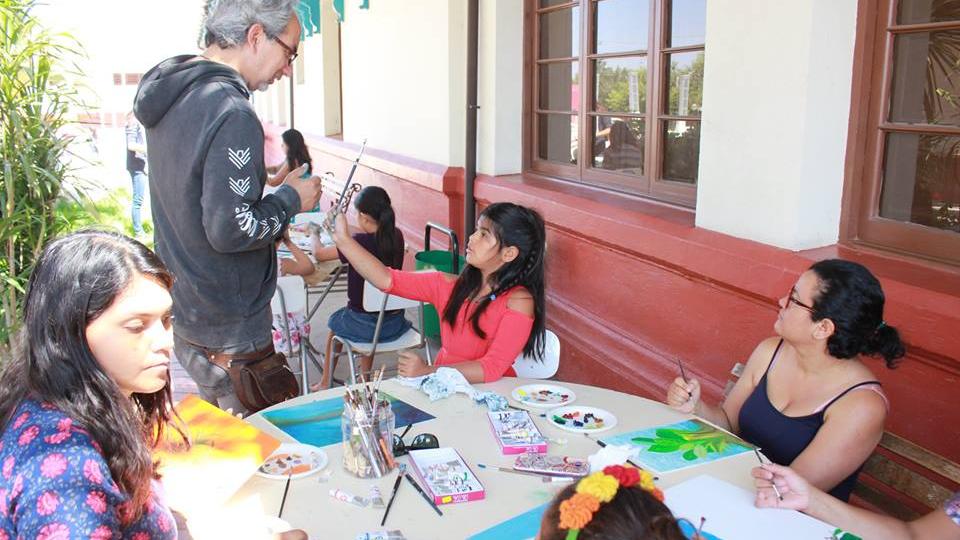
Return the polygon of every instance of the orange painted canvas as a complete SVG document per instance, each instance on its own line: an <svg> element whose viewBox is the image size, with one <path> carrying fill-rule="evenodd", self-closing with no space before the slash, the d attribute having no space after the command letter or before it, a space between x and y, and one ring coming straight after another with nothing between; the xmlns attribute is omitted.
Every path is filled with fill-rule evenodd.
<svg viewBox="0 0 960 540"><path fill-rule="evenodd" d="M187 396L175 407L187 428L192 444L188 451L175 430L166 429L163 439L154 452L155 459L159 459L163 485L169 507L187 514L194 512L200 507L209 508L213 505L221 505L247 481L274 450L280 445L280 441L266 434L246 422L227 413L195 396Z"/></svg>

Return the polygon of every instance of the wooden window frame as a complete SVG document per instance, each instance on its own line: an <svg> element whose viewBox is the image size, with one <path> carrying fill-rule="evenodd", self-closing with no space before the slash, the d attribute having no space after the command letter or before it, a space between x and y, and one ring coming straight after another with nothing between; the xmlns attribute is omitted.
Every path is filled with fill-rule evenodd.
<svg viewBox="0 0 960 540"><path fill-rule="evenodd" d="M924 124L910 124L888 121L894 63L894 36L919 31L960 29L960 21L896 25L898 0L861 1L859 3L850 117L841 230L841 237L844 242L872 247L955 266L960 265L960 234L879 216L885 148L885 136L889 133L916 133L960 136L960 126Z"/></svg>
<svg viewBox="0 0 960 540"><path fill-rule="evenodd" d="M524 70L523 167L541 174L603 189L617 191L693 208L696 202L696 185L663 178L663 126L670 121L702 122L702 117L669 115L669 67L665 60L669 54L703 51L706 45L667 47L670 19L667 12L670 0L650 0L648 49L599 54L592 52L596 28L593 21L599 0L575 0L541 8L538 0L526 0L524 25L528 35L524 47ZM594 99L594 62L599 59L643 56L647 63L646 107L642 113L596 113ZM599 169L592 167L593 125L597 116L643 119L644 123L644 171L642 175L634 175ZM579 56L539 60L540 15L578 6L581 10ZM544 113L570 114L578 119L578 162L575 166L539 159L539 135L537 127L538 115ZM539 67L550 62L579 62L580 98L577 111L554 111L538 108L540 84Z"/></svg>

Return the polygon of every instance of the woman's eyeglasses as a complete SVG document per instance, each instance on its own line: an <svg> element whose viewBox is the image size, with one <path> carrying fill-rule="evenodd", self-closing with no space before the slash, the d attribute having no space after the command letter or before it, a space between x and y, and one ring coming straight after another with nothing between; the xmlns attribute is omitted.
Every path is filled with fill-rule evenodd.
<svg viewBox="0 0 960 540"><path fill-rule="evenodd" d="M804 303L797 298L793 289L788 292L786 304L785 308L789 308L790 304L792 303L812 313L815 313L815 309L811 306Z"/></svg>
<svg viewBox="0 0 960 540"><path fill-rule="evenodd" d="M439 447L439 442L436 436L428 433L416 435L409 445L405 444L401 436L393 435L393 453L395 457L405 455L411 450L434 449Z"/></svg>

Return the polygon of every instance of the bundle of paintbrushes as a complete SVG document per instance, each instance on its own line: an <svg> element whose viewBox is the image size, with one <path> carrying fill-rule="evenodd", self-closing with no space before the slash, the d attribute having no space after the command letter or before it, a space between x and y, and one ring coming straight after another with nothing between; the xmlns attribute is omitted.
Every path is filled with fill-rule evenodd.
<svg viewBox="0 0 960 540"><path fill-rule="evenodd" d="M380 395L379 388L383 373L382 367L372 383L367 383L361 374L361 383L347 388L344 397L344 408L341 420L343 439L343 464L347 471L361 478L382 477L396 466L393 456L392 437L395 421L395 417L389 402Z"/></svg>

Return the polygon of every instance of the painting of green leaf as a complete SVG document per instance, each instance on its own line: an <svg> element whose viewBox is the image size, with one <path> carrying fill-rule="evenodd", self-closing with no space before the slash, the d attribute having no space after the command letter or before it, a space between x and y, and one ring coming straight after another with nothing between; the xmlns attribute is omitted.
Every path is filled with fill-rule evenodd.
<svg viewBox="0 0 960 540"><path fill-rule="evenodd" d="M752 447L737 437L697 419L672 424L652 427L601 439L604 443L614 445L626 445L636 447L633 460L643 466L659 473L665 473L698 465L734 456L742 453L752 451Z"/></svg>

